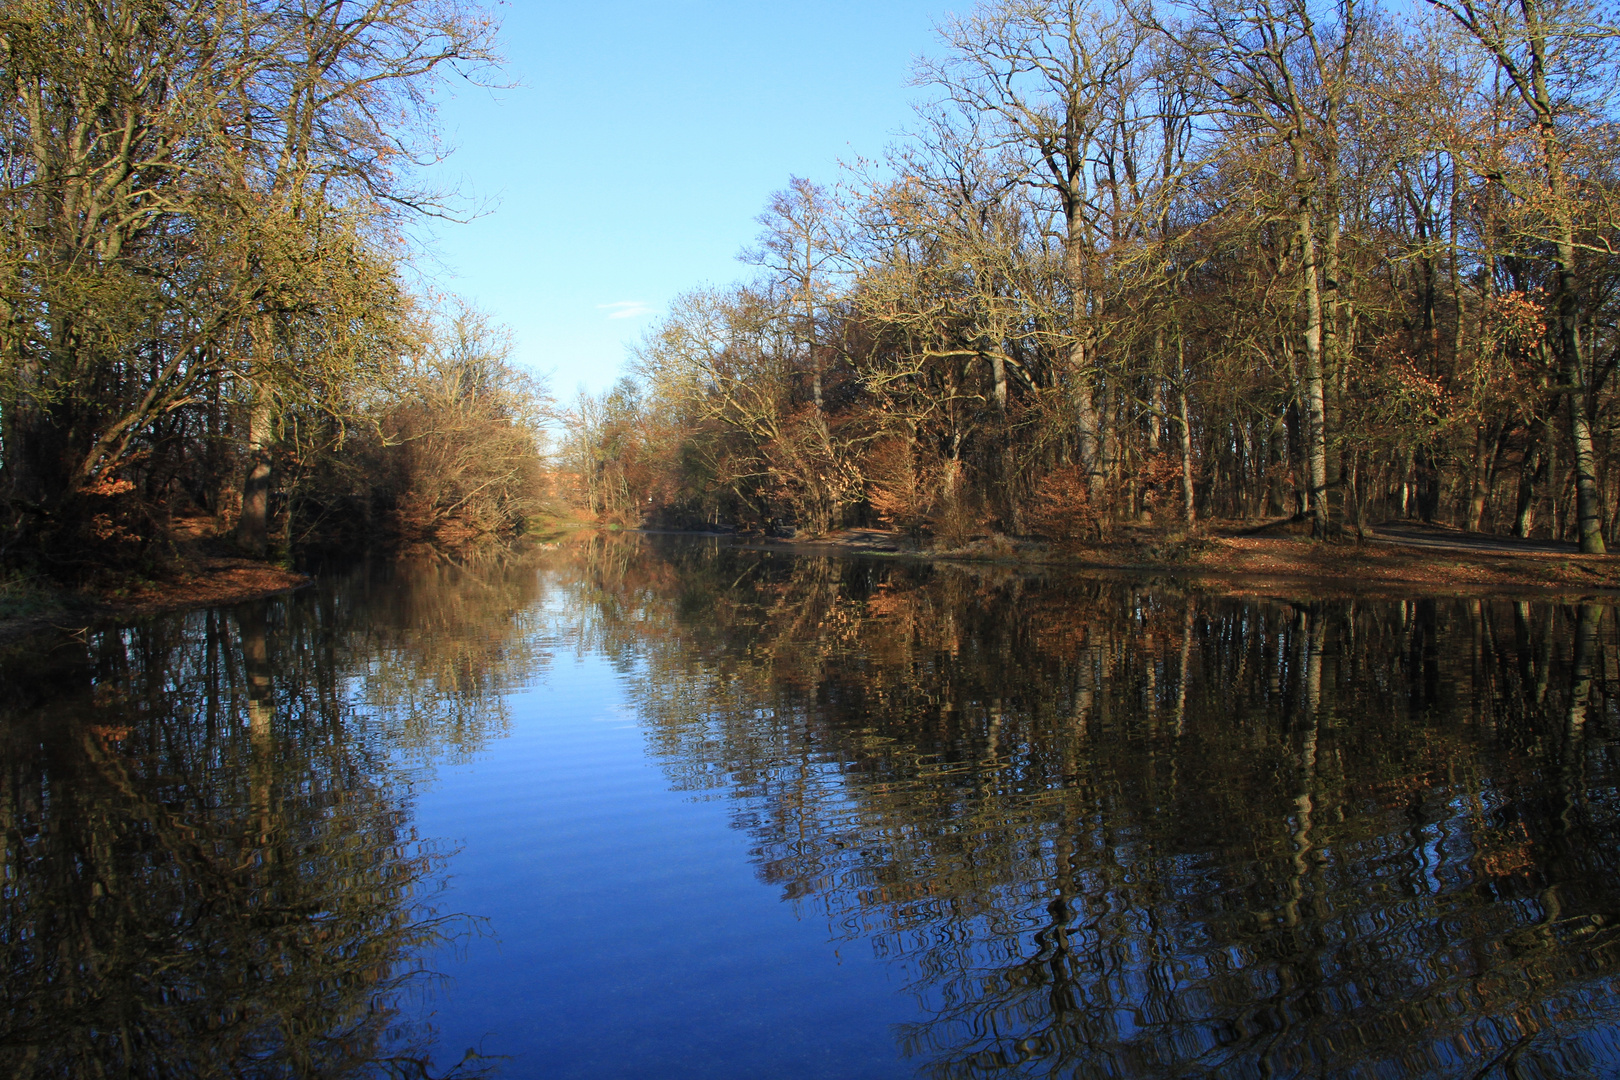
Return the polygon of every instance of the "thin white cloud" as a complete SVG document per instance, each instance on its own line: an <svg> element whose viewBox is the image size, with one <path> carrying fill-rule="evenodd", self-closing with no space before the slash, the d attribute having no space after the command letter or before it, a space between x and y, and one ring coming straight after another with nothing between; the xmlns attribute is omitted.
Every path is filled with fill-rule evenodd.
<svg viewBox="0 0 1620 1080"><path fill-rule="evenodd" d="M652 313L652 306L642 301L618 301L596 305L597 310L606 311L608 318L616 320L637 317Z"/></svg>

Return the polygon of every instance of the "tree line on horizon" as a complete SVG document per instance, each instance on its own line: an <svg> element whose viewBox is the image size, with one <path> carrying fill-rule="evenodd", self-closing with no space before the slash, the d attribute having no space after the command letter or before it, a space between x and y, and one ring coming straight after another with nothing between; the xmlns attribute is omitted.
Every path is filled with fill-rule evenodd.
<svg viewBox="0 0 1620 1080"><path fill-rule="evenodd" d="M751 280L683 294L634 352L633 374L608 391L576 400L559 462L583 507L606 520L812 531L879 522L954 542L984 528L1083 544L1143 519L1188 530L1204 519L1298 518L1317 536L1364 532L1378 518L1410 517L1503 534L1577 539L1583 552L1603 552L1620 515L1614 375L1620 266L1615 253L1617 22L1612 7L1583 0L1433 0L1399 16L1367 0L989 0L940 26L941 53L919 62L915 82L927 90L910 133L880 160L851 162L833 186L794 177L761 214Z"/></svg>
<svg viewBox="0 0 1620 1080"><path fill-rule="evenodd" d="M453 77L486 82L498 64L496 23L475 4L451 0L0 0L0 571L83 580L104 568L161 566L175 518L207 516L243 551L256 555L385 539L450 547L520 527L540 491L545 388L510 364L505 333L467 305L431 293L412 272L409 229L426 215L455 216L457 199L424 183L424 168L442 156L431 95Z"/></svg>

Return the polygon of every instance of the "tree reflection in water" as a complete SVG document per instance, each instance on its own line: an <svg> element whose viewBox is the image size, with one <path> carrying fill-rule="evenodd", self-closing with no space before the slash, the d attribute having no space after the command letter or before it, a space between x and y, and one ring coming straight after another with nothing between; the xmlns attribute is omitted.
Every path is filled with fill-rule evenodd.
<svg viewBox="0 0 1620 1080"><path fill-rule="evenodd" d="M419 957L474 925L435 904L443 856L412 831L412 788L427 761L474 750L506 729L502 691L531 679L546 659L529 628L539 587L535 575L490 564L377 579L363 574L308 596L28 644L0 657L0 860L0 1071L9 1076L425 1076L432 1031L415 1019L426 972Z"/></svg>
<svg viewBox="0 0 1620 1080"><path fill-rule="evenodd" d="M697 543L597 539L556 553L548 570L494 565L341 581L309 596L29 645L0 657L0 1073L23 1076L336 1076L422 1073L434 1034L420 1022L424 955L468 924L440 910L443 855L413 833L414 786L434 762L470 755L509 728L503 693L536 677L553 647L611 656L632 691L651 749L678 788L729 802L763 879L840 941L866 943L904 978L921 1018L896 1030L901 1048L926 1076L1580 1076L1619 1070L1620 808L1615 753L1620 625L1604 606L1476 600L1233 600L1126 582L1022 575L1003 569L798 558Z"/></svg>
<svg viewBox="0 0 1620 1080"><path fill-rule="evenodd" d="M581 648L603 648L629 673L650 744L679 788L732 800L762 877L845 941L865 941L902 971L926 1018L897 1031L903 1049L928 1076L1580 1076L1620 1069L1616 975L1620 975L1620 804L1615 763L1617 623L1605 607L1459 599L1287 601L1214 599L1165 587L1081 579L1034 579L1004 570L795 558L700 543L594 543L575 550L573 606L563 621Z"/></svg>

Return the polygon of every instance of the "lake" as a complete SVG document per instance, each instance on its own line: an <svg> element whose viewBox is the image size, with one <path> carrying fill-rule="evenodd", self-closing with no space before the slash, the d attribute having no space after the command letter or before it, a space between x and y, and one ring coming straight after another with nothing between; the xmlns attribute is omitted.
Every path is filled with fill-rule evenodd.
<svg viewBox="0 0 1620 1080"><path fill-rule="evenodd" d="M358 566L289 597L110 628L40 634L0 654L0 965L0 1073L17 1076L962 1077L1575 1077L1620 1075L1620 623L1606 605L1531 599L1228 596L1182 583L746 550L718 540L599 535L536 554L451 564Z"/></svg>

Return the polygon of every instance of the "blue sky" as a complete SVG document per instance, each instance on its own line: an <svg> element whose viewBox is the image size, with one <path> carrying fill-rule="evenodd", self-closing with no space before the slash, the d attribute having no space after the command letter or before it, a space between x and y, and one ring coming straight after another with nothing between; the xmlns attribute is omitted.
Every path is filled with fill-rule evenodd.
<svg viewBox="0 0 1620 1080"><path fill-rule="evenodd" d="M948 12L968 6L948 0L798 3L513 2L498 5L512 88L494 91L459 86L438 115L454 152L437 176L490 203L487 214L470 223L439 225L423 267L437 287L460 293L513 331L519 363L550 375L558 398L570 398L580 383L599 391L618 378L627 351L676 294L699 284L728 282L751 272L734 257L757 234L756 214L791 175L836 181L839 160L876 156L910 121L910 104L921 92L908 85L913 59L935 48L933 25Z"/></svg>

